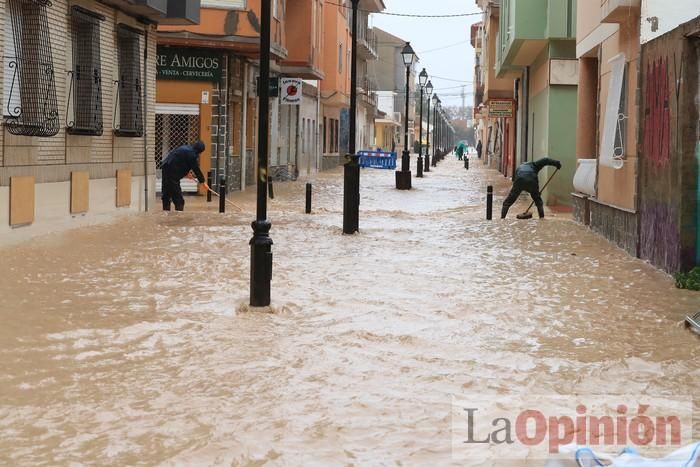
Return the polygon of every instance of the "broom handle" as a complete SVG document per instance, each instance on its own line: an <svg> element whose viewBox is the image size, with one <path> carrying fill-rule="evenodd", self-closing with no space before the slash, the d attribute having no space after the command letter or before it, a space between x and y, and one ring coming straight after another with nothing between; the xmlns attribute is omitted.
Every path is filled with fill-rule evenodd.
<svg viewBox="0 0 700 467"><path fill-rule="evenodd" d="M543 187L540 189L539 194L541 195L553 178L559 170L558 167L555 171L549 178ZM529 212L532 208L534 204L534 199L529 206L526 212Z"/></svg>

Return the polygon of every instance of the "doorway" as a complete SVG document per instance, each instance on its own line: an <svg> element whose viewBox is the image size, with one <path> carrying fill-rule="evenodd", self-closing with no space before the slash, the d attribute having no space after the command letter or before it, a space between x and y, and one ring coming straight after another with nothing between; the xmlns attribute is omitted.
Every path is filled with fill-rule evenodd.
<svg viewBox="0 0 700 467"><path fill-rule="evenodd" d="M171 150L183 145L192 143L200 138L200 123L199 104L156 104L155 140L156 192L160 193L162 189L162 162ZM189 179L182 179L181 184L183 192L197 193L198 189L197 182Z"/></svg>

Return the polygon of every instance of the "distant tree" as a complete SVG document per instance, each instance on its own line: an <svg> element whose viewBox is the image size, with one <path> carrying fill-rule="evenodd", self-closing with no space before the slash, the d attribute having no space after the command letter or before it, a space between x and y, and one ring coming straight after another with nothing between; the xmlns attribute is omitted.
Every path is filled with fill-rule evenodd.
<svg viewBox="0 0 700 467"><path fill-rule="evenodd" d="M467 120L461 119L452 119L451 123L455 130L456 138L459 141L465 140L470 146L476 146L475 130L473 126L469 126Z"/></svg>
<svg viewBox="0 0 700 467"><path fill-rule="evenodd" d="M463 111L462 106L445 106L443 108L448 116L450 120L469 119L473 116L473 106L466 106Z"/></svg>

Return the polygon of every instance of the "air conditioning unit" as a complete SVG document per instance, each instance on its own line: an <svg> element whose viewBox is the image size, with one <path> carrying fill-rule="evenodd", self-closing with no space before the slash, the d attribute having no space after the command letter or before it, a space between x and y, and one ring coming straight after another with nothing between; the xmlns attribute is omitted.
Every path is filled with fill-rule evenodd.
<svg viewBox="0 0 700 467"><path fill-rule="evenodd" d="M403 122L402 121L402 114L399 112L394 112L393 115L393 120L399 123Z"/></svg>

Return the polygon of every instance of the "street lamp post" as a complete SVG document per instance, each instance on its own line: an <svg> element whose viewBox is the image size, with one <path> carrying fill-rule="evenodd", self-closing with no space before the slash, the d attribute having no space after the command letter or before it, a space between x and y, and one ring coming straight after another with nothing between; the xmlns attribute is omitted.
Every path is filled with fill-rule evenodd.
<svg viewBox="0 0 700 467"><path fill-rule="evenodd" d="M440 103L438 106L438 139L439 149L438 158L438 162L442 161L444 157L443 136L443 124L442 107Z"/></svg>
<svg viewBox="0 0 700 467"><path fill-rule="evenodd" d="M447 127L446 116L443 109L442 114L442 133L441 133L443 144L443 154L442 158L444 159L447 154L449 150L447 138L447 134L448 130Z"/></svg>
<svg viewBox="0 0 700 467"><path fill-rule="evenodd" d="M425 172L430 172L430 111L431 97L433 90L433 86L430 80L426 85L426 89L427 105L428 105L427 112L427 118L426 141L425 163L424 168Z"/></svg>
<svg viewBox="0 0 700 467"><path fill-rule="evenodd" d="M268 152L269 145L268 134L269 123L270 65L271 0L261 0L260 60L258 135L257 200L256 213L256 219L252 222L253 236L249 243L251 248L250 277L250 305L254 307L270 306L270 287L272 275L272 246L273 242L269 234L271 223L267 218Z"/></svg>
<svg viewBox="0 0 700 467"><path fill-rule="evenodd" d="M422 139L423 111L423 92L425 87L427 83L428 77L427 72L424 67L419 75L420 95L420 102L419 109L420 107L419 118L419 148L417 162L417 177L422 178L423 176L423 159L422 152L423 148Z"/></svg>
<svg viewBox="0 0 700 467"><path fill-rule="evenodd" d="M441 104L442 103L438 102L437 109L437 123L436 127L437 135L435 141L437 147L436 162L442 161L442 141L441 137L442 131L442 121L441 108Z"/></svg>
<svg viewBox="0 0 700 467"><path fill-rule="evenodd" d="M447 145L447 128L445 116L443 108L441 111L441 138L443 150L443 155L441 156L441 160L445 160L444 159L449 149Z"/></svg>
<svg viewBox="0 0 700 467"><path fill-rule="evenodd" d="M357 100L357 44L358 10L359 0L352 0L352 36L351 69L350 110L349 139L349 149L344 166L344 191L343 214L343 234L353 234L359 231L360 175L359 157L356 153Z"/></svg>
<svg viewBox="0 0 700 467"><path fill-rule="evenodd" d="M446 120L444 110L441 105L441 144L442 150L441 161L444 160L449 148L447 146L447 140L446 136L447 132Z"/></svg>
<svg viewBox="0 0 700 467"><path fill-rule="evenodd" d="M407 41L401 53L404 64L406 67L406 79L405 102L404 143L404 149L402 155L402 161L401 170L396 172L396 188L400 190L411 190L410 156L410 151L408 145L408 141L409 129L408 125L409 113L409 102L410 80L411 67L415 57L415 53Z"/></svg>
<svg viewBox="0 0 700 467"><path fill-rule="evenodd" d="M450 148L448 147L447 134L448 131L446 117L444 110L441 112L442 116L442 130L441 134L443 149L443 154L442 159L444 159L447 154L448 153Z"/></svg>
<svg viewBox="0 0 700 467"><path fill-rule="evenodd" d="M440 100L437 94L433 98L434 109L433 112L433 156L432 165L434 168L437 164L437 151L438 141L437 137L438 137L437 131L438 127L438 119L437 121L438 113L438 107L440 103Z"/></svg>

